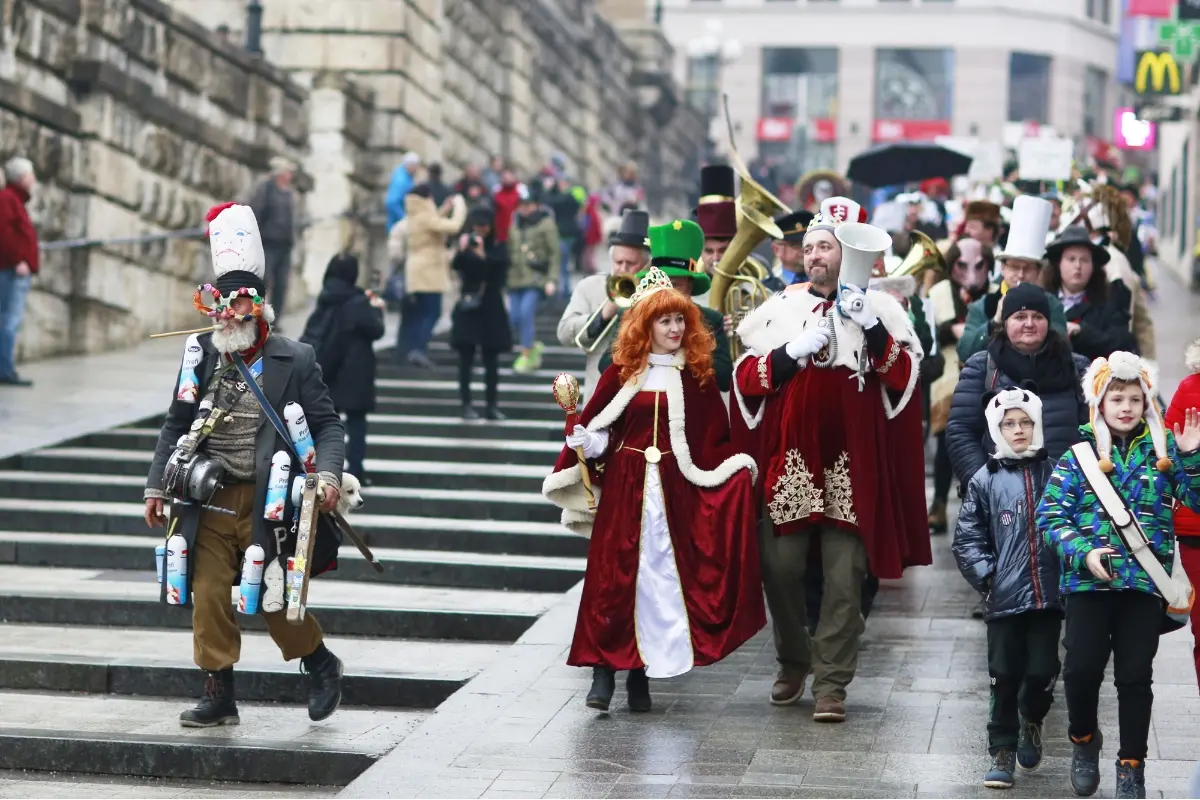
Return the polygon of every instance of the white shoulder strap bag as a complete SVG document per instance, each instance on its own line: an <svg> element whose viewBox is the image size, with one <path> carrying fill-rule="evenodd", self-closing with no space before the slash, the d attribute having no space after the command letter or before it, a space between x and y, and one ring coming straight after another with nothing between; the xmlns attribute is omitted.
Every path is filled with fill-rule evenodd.
<svg viewBox="0 0 1200 800"><path fill-rule="evenodd" d="M1086 442L1074 445L1071 449L1084 475L1119 534L1126 548L1146 572L1167 603L1167 615L1181 626L1186 622L1193 603L1193 588L1181 563L1179 545L1175 545L1172 572L1168 574L1152 548L1140 524L1100 467L1093 447Z"/></svg>

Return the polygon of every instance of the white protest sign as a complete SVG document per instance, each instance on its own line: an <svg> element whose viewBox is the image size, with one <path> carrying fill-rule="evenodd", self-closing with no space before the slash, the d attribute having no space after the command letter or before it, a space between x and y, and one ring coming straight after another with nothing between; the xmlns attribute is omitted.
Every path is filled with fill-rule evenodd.
<svg viewBox="0 0 1200 800"><path fill-rule="evenodd" d="M1074 150L1074 144L1071 139L1040 137L1022 139L1018 150L1019 176L1021 180L1031 180L1056 181L1070 179Z"/></svg>

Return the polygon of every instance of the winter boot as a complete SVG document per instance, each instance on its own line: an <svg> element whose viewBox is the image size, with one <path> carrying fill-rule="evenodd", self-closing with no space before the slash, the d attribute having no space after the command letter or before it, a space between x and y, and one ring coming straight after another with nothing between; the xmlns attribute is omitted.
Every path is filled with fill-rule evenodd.
<svg viewBox="0 0 1200 800"><path fill-rule="evenodd" d="M469 404L464 404L461 413L461 418L465 421L475 421L480 419L479 413Z"/></svg>
<svg viewBox="0 0 1200 800"><path fill-rule="evenodd" d="M180 716L181 727L198 728L206 728L224 725L238 725L240 721L234 695L234 683L233 668L216 672L206 672L203 697L195 708L183 712Z"/></svg>
<svg viewBox="0 0 1200 800"><path fill-rule="evenodd" d="M1114 798L1131 798L1144 800L1146 796L1144 767L1144 761L1126 759L1117 761L1116 768L1115 793Z"/></svg>
<svg viewBox="0 0 1200 800"><path fill-rule="evenodd" d="M947 518L946 501L941 499L935 499L928 513L928 523L931 533L938 534L946 533L948 524Z"/></svg>
<svg viewBox="0 0 1200 800"><path fill-rule="evenodd" d="M1104 737L1098 728L1092 735L1081 741L1071 736L1073 752L1070 768L1070 783L1075 794L1079 796L1091 796L1098 790L1100 781L1099 760Z"/></svg>
<svg viewBox="0 0 1200 800"><path fill-rule="evenodd" d="M1017 752L1017 762L1021 769L1028 771L1036 770L1040 765L1043 756L1042 723L1033 723L1022 719Z"/></svg>
<svg viewBox="0 0 1200 800"><path fill-rule="evenodd" d="M649 712L652 707L652 702L649 687L649 681L644 668L629 671L626 684L629 709L634 712Z"/></svg>
<svg viewBox="0 0 1200 800"><path fill-rule="evenodd" d="M984 786L993 789L1009 789L1013 787L1016 759L1013 750L1001 749L994 755L992 764L984 779Z"/></svg>
<svg viewBox="0 0 1200 800"><path fill-rule="evenodd" d="M507 420L507 416L500 411L496 405L489 405L486 409L484 415L485 419L492 421L503 421Z"/></svg>
<svg viewBox="0 0 1200 800"><path fill-rule="evenodd" d="M587 707L607 712L615 689L615 671L601 667L593 667L593 680L591 688L587 696L586 703Z"/></svg>
<svg viewBox="0 0 1200 800"><path fill-rule="evenodd" d="M312 721L321 721L333 714L339 706L342 696L342 686L343 664L322 642L313 653L301 659L301 671L307 673L309 680L309 716Z"/></svg>

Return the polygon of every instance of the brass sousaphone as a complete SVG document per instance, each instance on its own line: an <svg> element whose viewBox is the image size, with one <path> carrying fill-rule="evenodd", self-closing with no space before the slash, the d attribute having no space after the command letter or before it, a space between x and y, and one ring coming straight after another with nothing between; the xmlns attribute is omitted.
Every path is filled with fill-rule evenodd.
<svg viewBox="0 0 1200 800"><path fill-rule="evenodd" d="M888 272L888 277L912 276L918 285L928 286L946 276L947 272L944 256L931 237L920 231L914 230L910 232L911 246L903 260Z"/></svg>

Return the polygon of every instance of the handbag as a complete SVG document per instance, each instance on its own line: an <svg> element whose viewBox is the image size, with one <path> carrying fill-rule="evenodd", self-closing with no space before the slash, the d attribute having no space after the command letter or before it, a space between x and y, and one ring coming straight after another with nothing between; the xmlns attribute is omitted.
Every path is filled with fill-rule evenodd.
<svg viewBox="0 0 1200 800"><path fill-rule="evenodd" d="M453 309L453 314L464 314L477 311L482 308L483 296L487 285L485 281L476 292L468 293L463 293L456 302Z"/></svg>
<svg viewBox="0 0 1200 800"><path fill-rule="evenodd" d="M1178 543L1174 547L1172 571L1168 574L1151 547L1150 542L1136 517L1100 468L1096 454L1091 445L1085 442L1074 445L1071 449L1086 479L1121 538L1127 550L1147 573L1166 602L1165 616L1159 632L1165 633L1180 629L1187 623L1194 600L1194 590L1182 565Z"/></svg>

